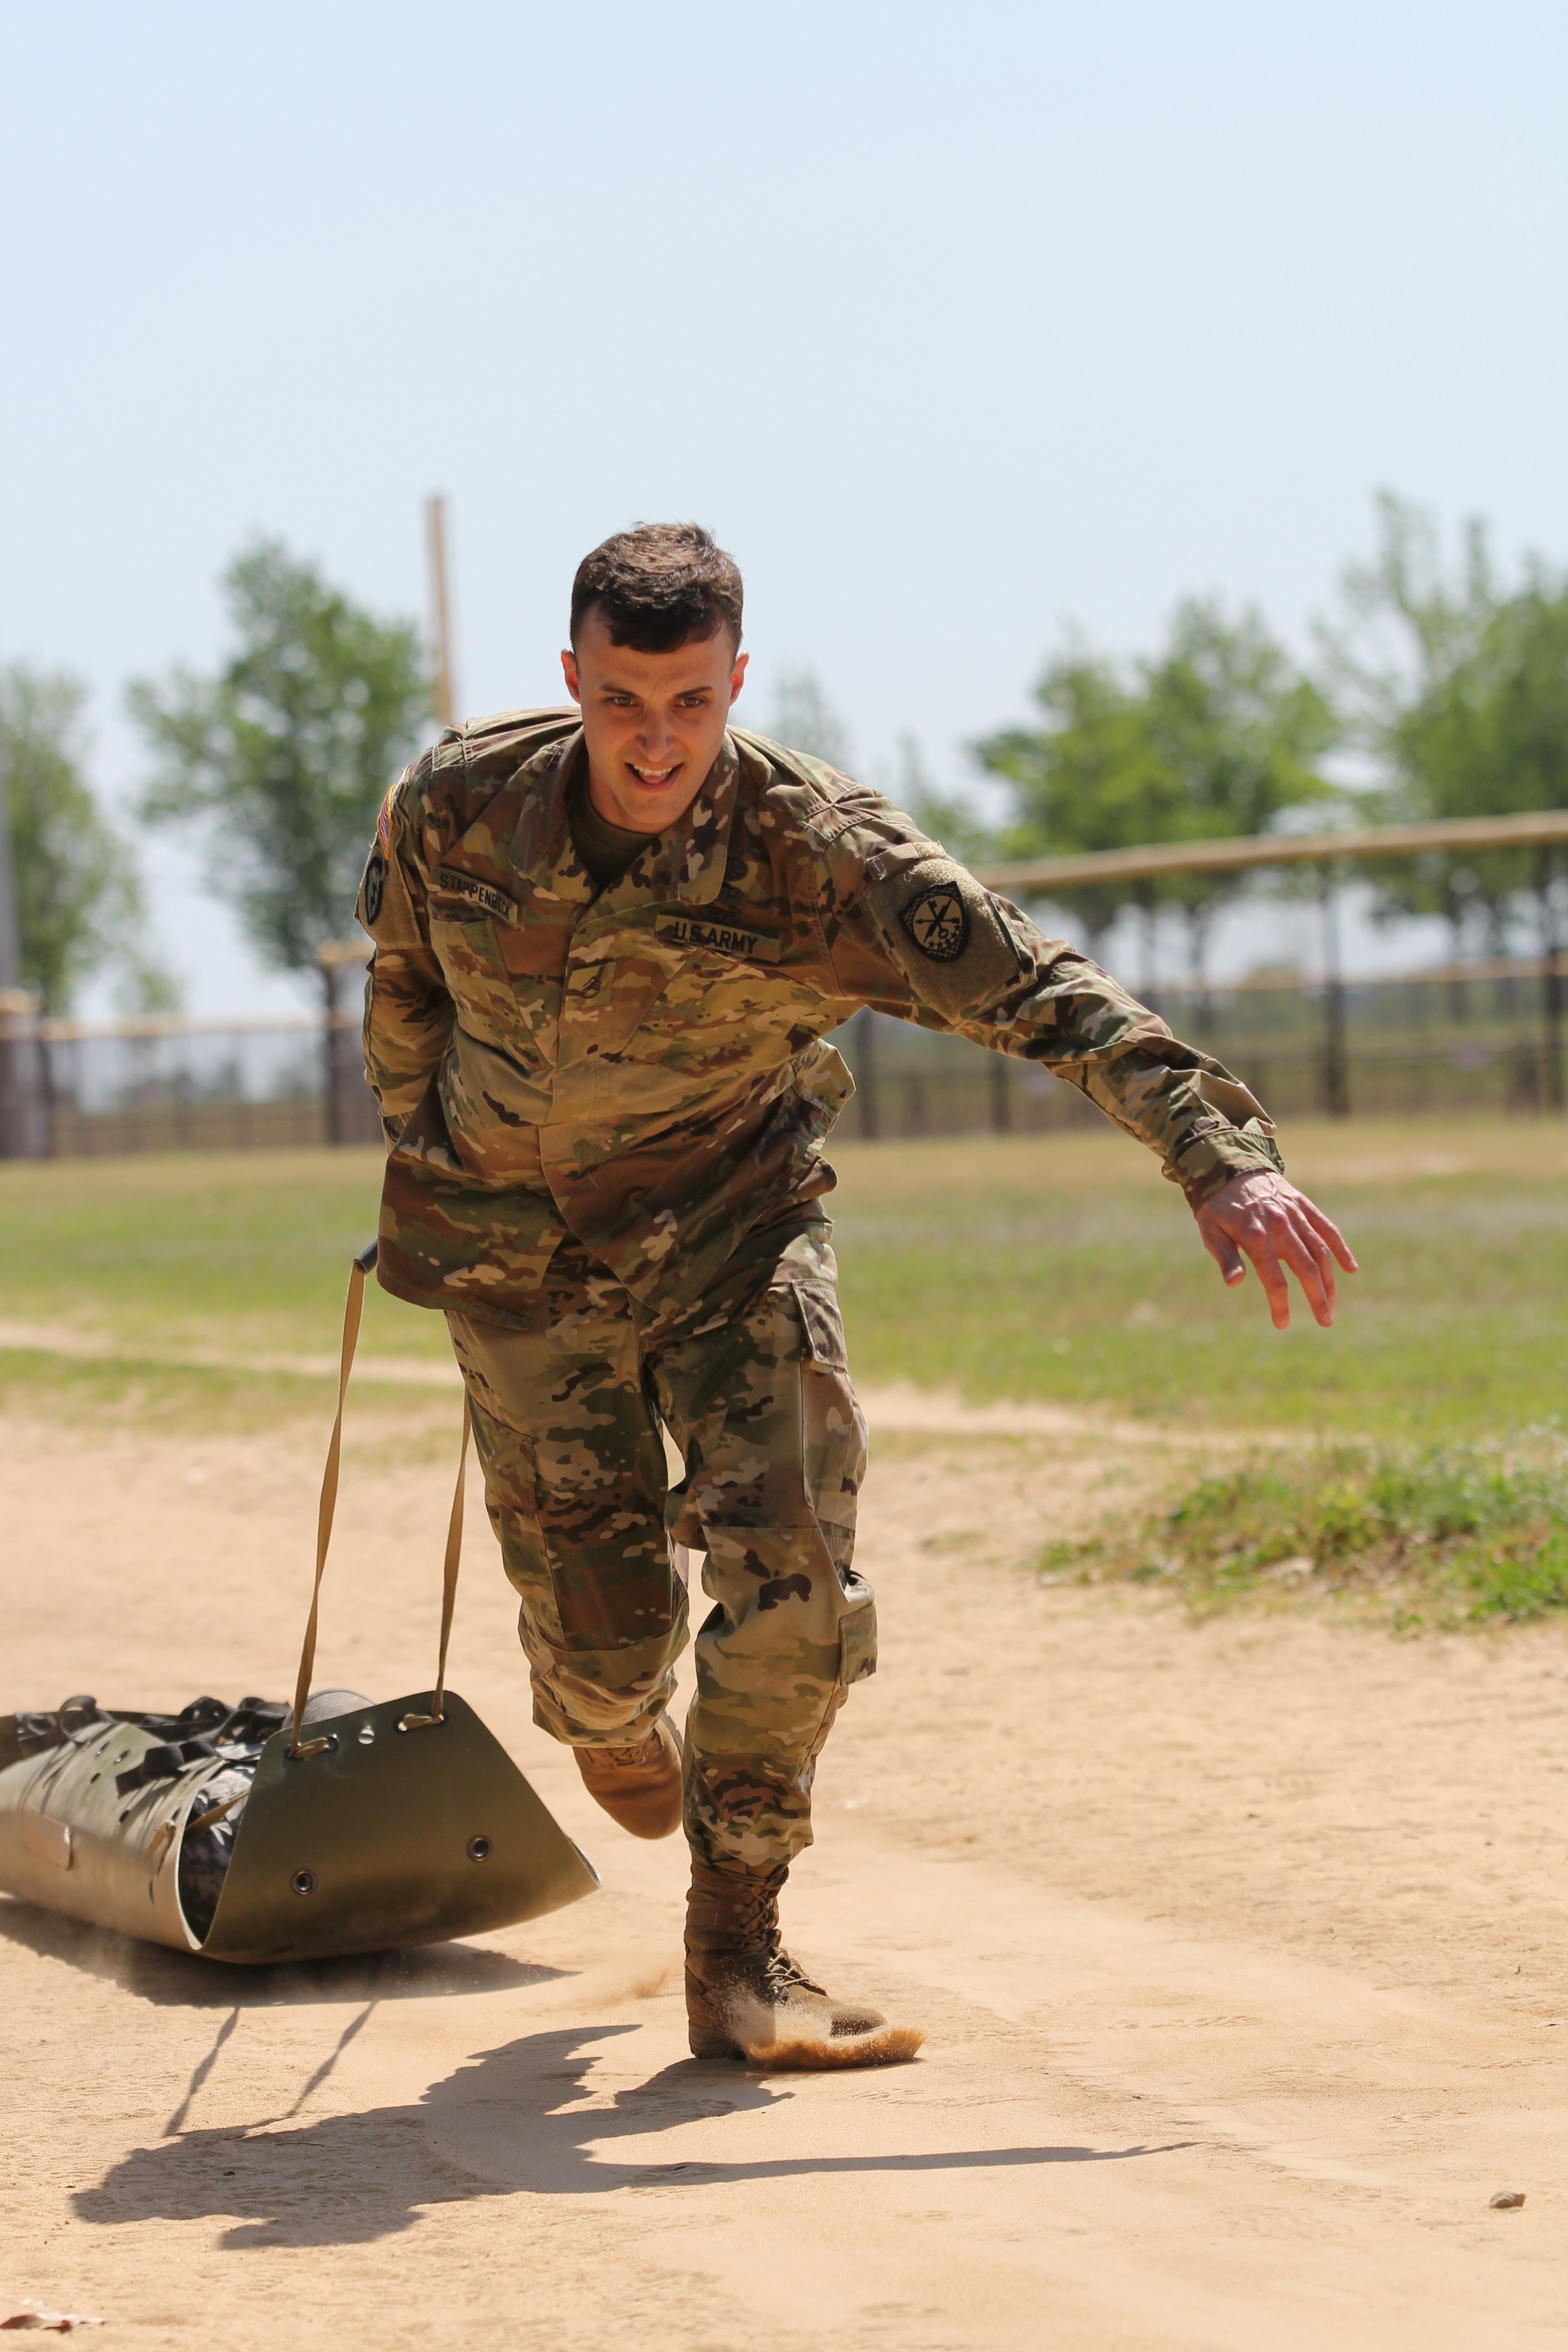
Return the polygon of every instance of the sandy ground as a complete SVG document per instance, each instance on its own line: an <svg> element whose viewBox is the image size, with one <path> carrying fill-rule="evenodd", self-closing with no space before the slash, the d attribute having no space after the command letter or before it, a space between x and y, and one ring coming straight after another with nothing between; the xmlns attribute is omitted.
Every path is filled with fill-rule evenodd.
<svg viewBox="0 0 1568 2352"><path fill-rule="evenodd" d="M829 1979L930 2028L919 2062L867 2075L770 2077L687 2057L676 1969L683 1849L627 1840L587 1802L569 1758L532 1729L494 1546L474 1511L452 1674L601 1869L605 1890L565 1914L469 1945L291 1971L237 1971L119 1941L0 1897L5 2152L0 2184L0 2317L28 2295L109 2320L106 2340L146 2347L505 2344L593 2352L621 2342L694 2352L918 2352L946 2346L1375 2351L1547 2345L1568 2330L1564 1749L1568 1647L1559 1631L1413 1643L1284 1614L1194 1627L1147 1595L1041 1588L1029 1563L1041 1542L1162 1471L1146 1434L1131 1480L1093 1425L948 1433L888 1408L861 1553L879 1589L884 1662L847 1708L819 1773L818 1834L787 1896L792 1941ZM290 1688L310 1549L319 1444L284 1433L184 1444L127 1432L97 1442L5 1424L4 1705L52 1705L72 1689L131 1706ZM401 1459L384 1419L351 1444L318 1676L386 1696L429 1685L447 1473ZM1501 2189L1526 2192L1521 2210L1488 2210Z"/></svg>

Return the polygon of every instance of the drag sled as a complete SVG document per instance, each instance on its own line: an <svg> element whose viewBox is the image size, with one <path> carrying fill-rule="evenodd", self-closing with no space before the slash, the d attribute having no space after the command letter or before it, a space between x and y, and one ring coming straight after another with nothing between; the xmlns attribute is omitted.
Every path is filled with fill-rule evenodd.
<svg viewBox="0 0 1568 2352"><path fill-rule="evenodd" d="M321 1591L335 1507L344 1401L374 1244L353 1261L345 1315L338 1402L321 1496L314 1586L293 1706L248 1696L235 1706L204 1696L174 1717L100 1707L92 1697L70 1698L55 1712L0 1717L0 1891L107 1928L218 1960L257 1964L300 1961L421 1944L503 1927L560 1908L595 1889L598 1876L479 1717L444 1683L460 1555L468 1409L447 1547L437 1677L433 1691L374 1704L346 1689L310 1693Z"/></svg>

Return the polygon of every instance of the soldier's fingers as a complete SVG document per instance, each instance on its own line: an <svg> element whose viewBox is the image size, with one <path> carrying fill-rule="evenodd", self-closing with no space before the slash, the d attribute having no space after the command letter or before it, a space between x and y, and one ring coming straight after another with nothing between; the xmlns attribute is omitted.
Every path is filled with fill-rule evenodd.
<svg viewBox="0 0 1568 2352"><path fill-rule="evenodd" d="M1281 1229L1275 1234L1275 1244L1283 1262L1297 1277L1316 1320L1325 1328L1332 1324L1335 1298L1333 1270L1328 1252L1305 1223L1281 1221Z"/></svg>
<svg viewBox="0 0 1568 2352"><path fill-rule="evenodd" d="M1357 1261L1337 1226L1306 1195L1300 1195L1296 1205L1315 1231L1328 1245L1342 1268L1348 1272L1359 1271Z"/></svg>
<svg viewBox="0 0 1568 2352"><path fill-rule="evenodd" d="M1293 1203L1287 1223L1287 1229L1292 1249L1308 1253L1317 1272L1331 1308L1334 1306L1337 1297L1337 1286L1332 1257L1328 1244L1299 1213L1300 1203ZM1276 1244L1294 1270L1296 1258L1288 1253L1281 1241Z"/></svg>
<svg viewBox="0 0 1568 2352"><path fill-rule="evenodd" d="M1269 1226L1260 1217L1243 1225L1239 1237L1241 1246L1252 1262L1265 1291L1275 1328L1283 1329L1289 1326L1290 1314L1288 1282L1275 1248Z"/></svg>
<svg viewBox="0 0 1568 2352"><path fill-rule="evenodd" d="M1203 1224L1200 1229L1205 1246L1215 1262L1226 1283L1231 1286L1245 1279L1246 1266L1233 1241L1224 1229L1216 1224Z"/></svg>

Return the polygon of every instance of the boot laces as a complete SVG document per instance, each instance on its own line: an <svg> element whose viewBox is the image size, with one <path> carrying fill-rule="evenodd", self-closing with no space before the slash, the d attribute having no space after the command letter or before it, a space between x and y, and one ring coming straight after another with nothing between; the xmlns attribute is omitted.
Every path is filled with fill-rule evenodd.
<svg viewBox="0 0 1568 2352"><path fill-rule="evenodd" d="M761 1882L743 1904L736 1907L736 1941L758 1948L761 1977L770 1989L782 1992L794 1989L820 1992L822 1989L815 1984L784 1948L777 1915L778 1884L769 1879Z"/></svg>

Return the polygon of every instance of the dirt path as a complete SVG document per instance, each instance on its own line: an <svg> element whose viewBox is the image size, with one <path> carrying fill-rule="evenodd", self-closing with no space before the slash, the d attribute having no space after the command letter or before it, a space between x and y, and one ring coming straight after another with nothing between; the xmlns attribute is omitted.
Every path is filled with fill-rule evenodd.
<svg viewBox="0 0 1568 2352"><path fill-rule="evenodd" d="M819 1775L819 1842L790 1889L793 1939L825 1971L930 2026L921 2062L870 2076L770 2078L686 2058L675 1972L682 1853L626 1840L587 1804L569 1759L529 1727L506 1591L476 1513L453 1674L605 1874L605 1892L564 1915L468 1946L309 1970L229 1973L0 1902L7 2160L0 2182L0 2303L29 2295L110 2320L104 2342L153 2347L495 2343L593 2352L619 2340L688 2352L923 2352L924 2347L1384 2352L1542 2345L1568 2326L1563 1811L1568 1648L1557 1629L1493 1642L1405 1643L1286 1616L1193 1628L1145 1597L1041 1589L1023 1566L1041 1540L1129 1487L1081 1435L888 1436L866 1510L864 1555L882 1600L883 1668L849 1706ZM95 1446L6 1424L4 1705L50 1704L73 1688L143 1705L290 1685L313 1518L316 1446L278 1435L180 1444L128 1433ZM397 1466L384 1423L347 1464L321 1670L382 1696L428 1684L446 1470ZM1522 2211L1487 2209L1501 2188L1526 2191Z"/></svg>

